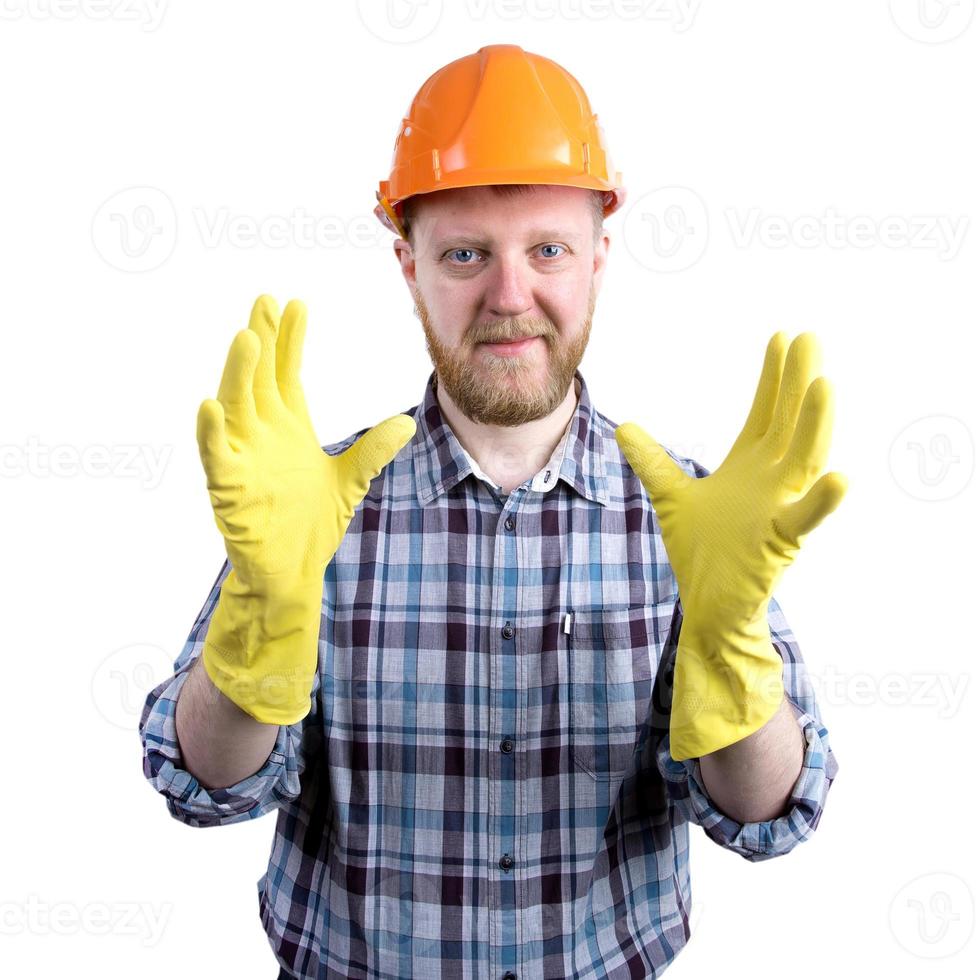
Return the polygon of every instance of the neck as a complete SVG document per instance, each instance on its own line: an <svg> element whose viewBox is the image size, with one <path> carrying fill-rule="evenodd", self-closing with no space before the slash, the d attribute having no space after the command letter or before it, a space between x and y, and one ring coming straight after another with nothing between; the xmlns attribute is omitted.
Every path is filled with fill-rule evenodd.
<svg viewBox="0 0 980 980"><path fill-rule="evenodd" d="M437 385L437 375L433 381L441 413L463 447L477 462L482 470L508 492L538 472L554 452L577 406L581 387L576 377L562 402L548 415L519 426L499 426L474 422L463 415L444 389Z"/></svg>

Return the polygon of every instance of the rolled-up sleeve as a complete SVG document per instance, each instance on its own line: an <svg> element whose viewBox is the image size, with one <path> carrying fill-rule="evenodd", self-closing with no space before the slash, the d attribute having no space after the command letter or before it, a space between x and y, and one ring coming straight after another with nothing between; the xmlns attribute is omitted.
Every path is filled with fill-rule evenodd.
<svg viewBox="0 0 980 980"><path fill-rule="evenodd" d="M697 758L676 762L670 757L669 732L661 739L657 749L657 764L667 786L669 800L691 822L702 827L711 840L751 861L765 860L785 854L814 833L822 815L829 789L838 769L798 644L776 599L772 596L767 610L772 641L783 660L784 688L805 742L802 770L792 789L785 814L771 820L743 823L732 819L717 808L707 793ZM670 643L674 654L682 616L676 615Z"/></svg>
<svg viewBox="0 0 980 980"><path fill-rule="evenodd" d="M204 639L224 581L231 567L226 559L174 665L174 674L153 689L146 698L138 727L143 748L143 772L151 786L164 796L171 816L193 827L217 826L255 818L298 797L304 765L303 740L306 729L319 724L318 705L319 676L315 675L311 691L311 712L301 721L289 726L280 726L275 744L267 761L256 773L226 788L206 789L184 766L176 731L175 714L178 696L191 668L203 649Z"/></svg>

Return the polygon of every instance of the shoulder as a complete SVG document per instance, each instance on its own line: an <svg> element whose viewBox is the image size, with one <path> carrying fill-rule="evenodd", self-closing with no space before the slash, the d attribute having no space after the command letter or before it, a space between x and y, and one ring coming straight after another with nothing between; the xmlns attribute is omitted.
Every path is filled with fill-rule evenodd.
<svg viewBox="0 0 980 980"><path fill-rule="evenodd" d="M625 471L634 472L623 454L615 437L615 432L619 424L614 422L600 412L595 411L595 422L598 434L605 449L607 459L614 463L618 463ZM685 456L669 445L659 440L662 447L667 453L687 475L698 478L710 475L711 471L698 460L692 457ZM656 439L656 435L647 429L648 434Z"/></svg>

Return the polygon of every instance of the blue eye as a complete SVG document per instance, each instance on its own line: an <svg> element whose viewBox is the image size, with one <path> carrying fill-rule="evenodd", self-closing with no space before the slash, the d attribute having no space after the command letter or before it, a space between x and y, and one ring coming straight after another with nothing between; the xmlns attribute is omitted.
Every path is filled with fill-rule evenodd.
<svg viewBox="0 0 980 980"><path fill-rule="evenodd" d="M453 261L451 263L461 265L476 264L475 262L458 258L462 253L475 258L478 254L475 249L464 247L453 249L446 253L446 257ZM543 255L546 258L558 258L565 250L564 246L556 244L547 244L539 247L541 249L546 249L561 250L561 252Z"/></svg>

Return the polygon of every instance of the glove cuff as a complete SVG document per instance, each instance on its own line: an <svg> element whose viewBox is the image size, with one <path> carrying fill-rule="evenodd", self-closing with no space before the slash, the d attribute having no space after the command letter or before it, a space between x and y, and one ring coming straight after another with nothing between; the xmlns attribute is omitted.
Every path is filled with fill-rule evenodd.
<svg viewBox="0 0 980 980"><path fill-rule="evenodd" d="M763 619L764 636L756 624L744 631L722 634L713 629L701 630L685 618L681 629L674 668L670 731L671 756L677 761L709 754L748 736L762 727L773 717L785 696L782 658L772 643L767 620Z"/></svg>
<svg viewBox="0 0 980 980"><path fill-rule="evenodd" d="M254 719L267 724L288 725L302 720L311 710L311 690L316 669L322 602L323 578L298 580L290 585L266 594L242 583L233 569L225 579L205 639L201 656L208 675L215 687Z"/></svg>

